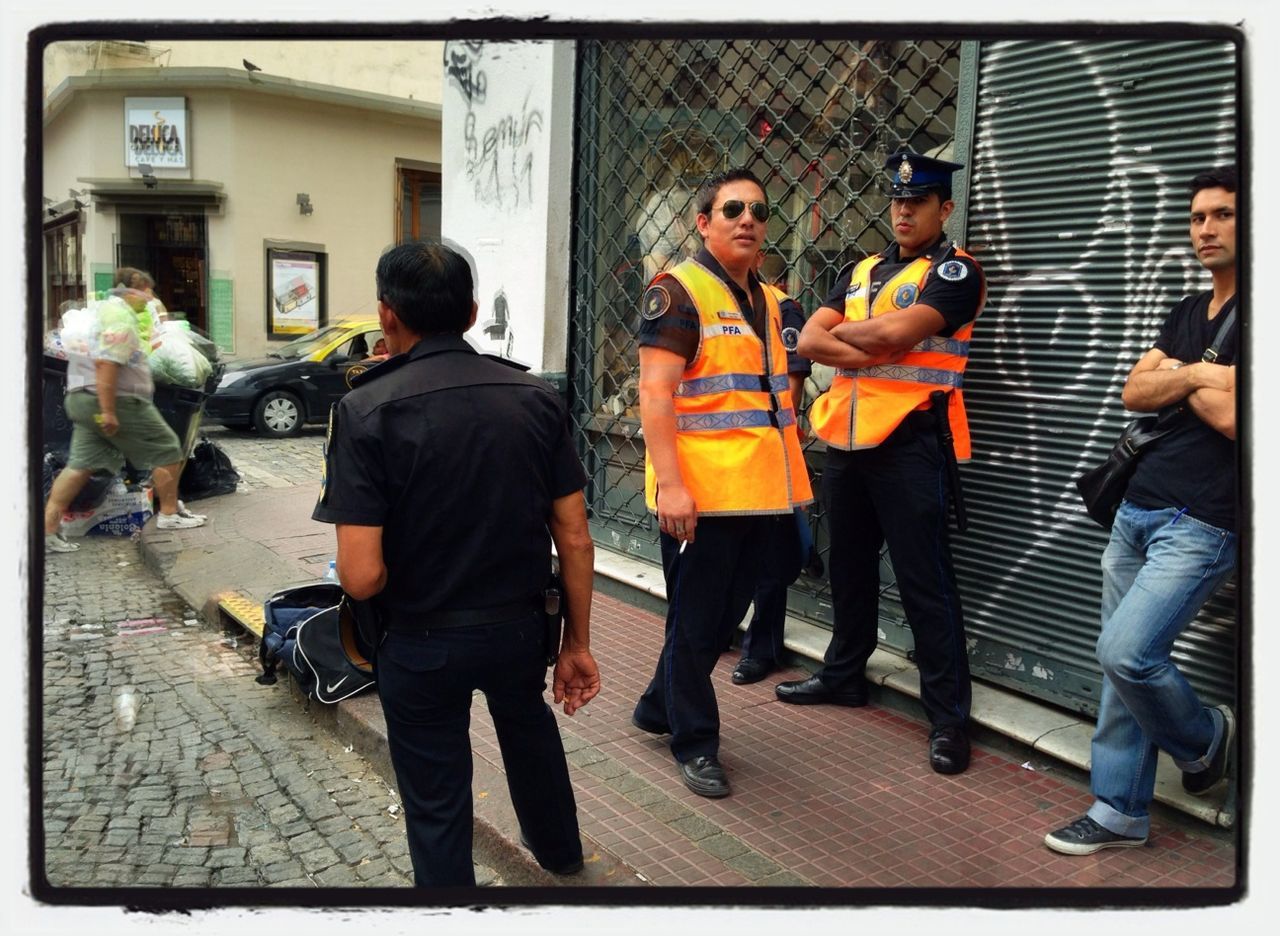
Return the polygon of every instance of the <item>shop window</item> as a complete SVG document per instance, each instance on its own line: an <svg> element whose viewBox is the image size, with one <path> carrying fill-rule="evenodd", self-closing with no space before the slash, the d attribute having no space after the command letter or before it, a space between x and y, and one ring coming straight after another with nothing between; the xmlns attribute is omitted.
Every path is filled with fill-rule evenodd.
<svg viewBox="0 0 1280 936"><path fill-rule="evenodd" d="M880 166L900 146L943 154L954 136L960 67L959 41L669 41L585 42L579 45L578 75L573 328L570 367L576 429L591 475L590 498L593 520L615 546L649 557L657 556L657 530L643 503L643 449L637 401L639 300L647 279L699 249L693 194L704 176L721 168L747 166L763 181L773 212L767 228L765 273L811 312L824 300L843 266L883 247L892 239Z"/></svg>
<svg viewBox="0 0 1280 936"><path fill-rule="evenodd" d="M75 306L83 306L86 300L86 289L84 281L82 238L79 212L59 220L45 229L44 235L47 276L47 289L46 329L57 327L63 308Z"/></svg>
<svg viewBox="0 0 1280 936"><path fill-rule="evenodd" d="M441 237L441 173L400 167L399 171L400 183L398 242Z"/></svg>

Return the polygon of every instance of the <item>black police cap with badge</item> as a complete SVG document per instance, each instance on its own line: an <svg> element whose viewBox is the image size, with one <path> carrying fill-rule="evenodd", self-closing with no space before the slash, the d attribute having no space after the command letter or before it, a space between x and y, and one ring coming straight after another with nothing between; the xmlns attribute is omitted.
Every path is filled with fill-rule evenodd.
<svg viewBox="0 0 1280 936"><path fill-rule="evenodd" d="M892 173L888 195L892 198L907 198L927 195L942 190L950 190L952 173L965 167L964 165L923 155L909 150L900 150L887 158L884 168Z"/></svg>

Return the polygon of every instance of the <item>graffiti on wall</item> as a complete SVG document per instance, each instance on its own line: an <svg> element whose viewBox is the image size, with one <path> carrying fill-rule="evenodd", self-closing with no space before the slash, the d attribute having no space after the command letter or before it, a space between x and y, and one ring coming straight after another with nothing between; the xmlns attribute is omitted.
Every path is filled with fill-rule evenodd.
<svg viewBox="0 0 1280 936"><path fill-rule="evenodd" d="M461 94L466 111L463 123L464 174L471 186L476 204L515 212L533 204L535 148L544 129L544 115L541 109L529 106L533 88L528 89L519 108L504 107L498 88L491 88L488 75L482 66L487 56L491 60L499 58L491 51L495 44L478 41L450 42L445 44L444 63L447 83Z"/></svg>

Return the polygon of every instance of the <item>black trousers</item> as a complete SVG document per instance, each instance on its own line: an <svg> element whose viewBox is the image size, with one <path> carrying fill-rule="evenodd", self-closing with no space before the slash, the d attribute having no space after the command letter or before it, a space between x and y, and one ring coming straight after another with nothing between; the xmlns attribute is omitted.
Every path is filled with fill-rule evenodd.
<svg viewBox="0 0 1280 936"><path fill-rule="evenodd" d="M770 516L767 553L761 566L757 585L755 590L753 616L742 641L742 659L748 659L771 665L779 665L784 653L784 628L788 588L798 577L803 563L796 514Z"/></svg>
<svg viewBox="0 0 1280 936"><path fill-rule="evenodd" d="M424 634L389 633L375 656L378 687L387 726L390 752L405 813L409 848L416 886L475 886L472 858L472 751L468 724L473 691L482 690L493 719L513 805L521 827L537 858L545 864L569 864L582 858L575 803L555 716L544 700L546 672L541 615L532 614L509 622L434 630Z"/></svg>
<svg viewBox="0 0 1280 936"><path fill-rule="evenodd" d="M848 452L828 448L822 479L831 539L828 567L832 590L834 629L820 676L829 688L851 687L863 678L866 663L877 644L879 577L879 550L886 541L899 592L914 641L924 710L934 726L963 726L969 717L971 690L962 609L955 578L948 536L945 464L929 413L913 415L879 447Z"/></svg>
<svg viewBox="0 0 1280 936"><path fill-rule="evenodd" d="M711 673L750 604L764 551L768 547L772 516L698 518L695 540L680 554L678 540L663 533L660 542L668 599L664 643L653 678L637 704L635 714L639 721L669 728L671 749L678 762L718 753L720 722Z"/></svg>

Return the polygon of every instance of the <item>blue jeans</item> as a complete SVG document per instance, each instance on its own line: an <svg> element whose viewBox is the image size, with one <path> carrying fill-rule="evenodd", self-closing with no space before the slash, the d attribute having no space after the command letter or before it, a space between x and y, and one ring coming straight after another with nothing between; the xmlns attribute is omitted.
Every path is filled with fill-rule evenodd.
<svg viewBox="0 0 1280 936"><path fill-rule="evenodd" d="M1174 641L1236 565L1236 534L1207 524L1174 509L1150 510L1122 501L1103 558L1102 627L1096 654L1104 674L1098 720L1092 743L1091 788L1096 799L1088 814L1100 825L1117 834L1141 838L1149 835L1149 807L1154 795L1157 748L1168 752L1180 769L1193 772L1206 769L1221 742L1225 727L1221 713L1205 706L1170 659Z"/></svg>

